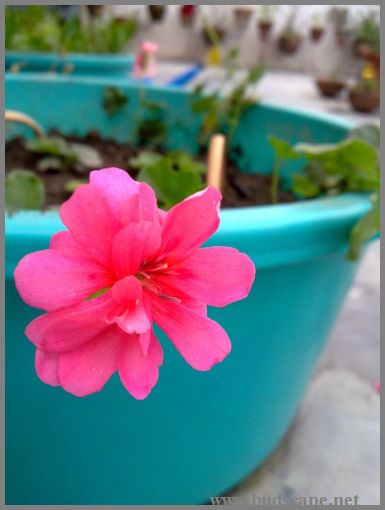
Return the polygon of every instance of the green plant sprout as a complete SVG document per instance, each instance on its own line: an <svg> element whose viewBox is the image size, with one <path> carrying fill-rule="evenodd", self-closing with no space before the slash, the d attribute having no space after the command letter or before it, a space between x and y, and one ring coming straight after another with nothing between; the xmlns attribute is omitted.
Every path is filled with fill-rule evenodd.
<svg viewBox="0 0 385 510"><path fill-rule="evenodd" d="M160 204L164 209L168 209L190 195L204 188L203 176L206 174L206 166L201 162L193 160L189 153L182 151L173 151L169 152L164 155L148 151L143 151L137 157L129 159L129 165L133 168L139 170L138 179L151 185L155 191L158 200Z"/></svg>
<svg viewBox="0 0 385 510"><path fill-rule="evenodd" d="M159 102L147 100L145 90L142 90L140 96L140 107L144 114L138 119L135 133L137 145L155 148L161 148L167 136L167 126L165 120L167 109L165 105Z"/></svg>
<svg viewBox="0 0 385 510"><path fill-rule="evenodd" d="M128 102L129 100L128 96L121 91L118 87L110 86L105 89L104 93L103 102L103 107L106 112L109 116L112 116L119 112Z"/></svg>
<svg viewBox="0 0 385 510"><path fill-rule="evenodd" d="M5 50L71 53L118 53L122 51L134 35L137 29L137 22L132 19L118 21L114 19L106 20L94 17L86 27L76 15L63 20L56 9L48 6L38 5L30 5L21 7L13 6L5 6Z"/></svg>
<svg viewBox="0 0 385 510"><path fill-rule="evenodd" d="M352 229L347 256L350 260L356 260L360 254L361 245L378 233L380 226L380 165L379 160L380 132L378 128L370 125L361 127L351 131L346 139L334 144L306 144L302 143L292 146L287 142L276 137L270 136L269 140L274 151L275 159L273 174L271 194L273 204L277 201L279 182L279 175L283 161L301 159L305 162L301 171L293 176L291 182L291 190L297 195L304 198L313 198L324 195L334 195L346 192L367 192L372 193L372 208Z"/></svg>
<svg viewBox="0 0 385 510"><path fill-rule="evenodd" d="M45 200L45 188L44 183L40 177L33 172L26 169L13 169L5 176L5 205L8 212L15 212L19 210L31 209L38 210L42 208Z"/></svg>
<svg viewBox="0 0 385 510"><path fill-rule="evenodd" d="M265 70L264 65L258 65L249 70L244 78L230 90L227 94L223 94L219 91L209 94L204 94L204 85L200 85L195 88L191 103L192 112L196 114L202 114L202 122L200 142L205 145L212 134L217 133L221 133L225 134L228 140L228 147L242 116L248 108L256 103L256 100L251 98L248 94L249 87L257 82L262 76ZM234 67L233 62L237 54L235 48L225 61L227 65L227 71L225 77L225 83L234 78Z"/></svg>
<svg viewBox="0 0 385 510"><path fill-rule="evenodd" d="M72 166L80 170L84 167L89 168L100 168L103 163L99 153L96 149L80 143L68 142L64 139L58 136L49 136L51 137L37 138L26 141L26 147L29 151L46 156L37 163L37 168L41 171L53 170L66 171Z"/></svg>

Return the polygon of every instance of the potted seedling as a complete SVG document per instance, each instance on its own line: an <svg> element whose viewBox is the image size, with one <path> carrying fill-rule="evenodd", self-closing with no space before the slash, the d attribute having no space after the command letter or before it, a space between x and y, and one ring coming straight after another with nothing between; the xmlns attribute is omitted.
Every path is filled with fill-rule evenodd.
<svg viewBox="0 0 385 510"><path fill-rule="evenodd" d="M371 13L364 15L357 25L356 29L354 31L353 49L356 56L360 58L365 58L369 55L376 55L379 61L380 41L380 29L377 12L371 12Z"/></svg>
<svg viewBox="0 0 385 510"><path fill-rule="evenodd" d="M317 77L315 81L316 81L316 85L320 93L323 97L332 98L339 96L346 86L345 80L341 77L340 73L336 72L327 75Z"/></svg>
<svg viewBox="0 0 385 510"><path fill-rule="evenodd" d="M247 5L238 5L240 6L235 6L233 13L234 15L236 27L240 30L241 30L245 29L253 13L253 8Z"/></svg>
<svg viewBox="0 0 385 510"><path fill-rule="evenodd" d="M20 6L7 6L5 10L5 46L6 50L5 61L6 70L13 72L24 71L52 71L61 72L70 70L76 74L92 74L115 75L127 74L133 63L133 59L131 55L124 54L127 44L131 41L138 25L134 19L126 19L120 22L114 19L102 19L96 16L89 19L87 23L83 23L77 15L72 15L67 18L63 19L58 12L49 6L39 5Z"/></svg>
<svg viewBox="0 0 385 510"><path fill-rule="evenodd" d="M7 140L6 152L7 193L16 205L6 217L6 400L7 502L11 504L198 504L227 491L260 464L276 446L292 422L330 330L359 265L346 260L346 255L357 260L362 242L377 234L379 203L378 129L352 131L350 124L331 117L256 102L248 90L262 72L256 68L224 94L150 87L119 81L119 91L100 80L11 75L6 78L6 108L25 113L38 120L48 137L59 136L64 141L35 150L41 140L31 137ZM20 205L9 191L17 168L31 171L46 184L44 210L15 211ZM218 190L206 187L213 137L227 145L223 168L222 203ZM97 150L102 163L85 170L73 162L74 145L79 143ZM54 156L63 167L38 169L39 160ZM61 195L53 201L48 179L60 184ZM254 273L250 258L257 269L255 284L251 285ZM194 250L207 240L202 253ZM213 418L221 415L221 427Z"/></svg>
<svg viewBox="0 0 385 510"><path fill-rule="evenodd" d="M338 46L342 48L346 47L350 37L350 30L348 24L349 13L346 7L338 7L332 6L328 13L328 17L330 21L334 28L334 32L336 41Z"/></svg>
<svg viewBox="0 0 385 510"><path fill-rule="evenodd" d="M188 26L192 25L194 21L196 16L197 6L196 4L192 5L181 5L180 8L180 18L183 24L187 26Z"/></svg>
<svg viewBox="0 0 385 510"><path fill-rule="evenodd" d="M349 92L349 100L354 110L365 113L370 113L378 109L380 102L380 85L373 70L368 69L363 72L363 76L351 88Z"/></svg>
<svg viewBox="0 0 385 510"><path fill-rule="evenodd" d="M149 5L148 8L150 16L153 21L157 22L162 20L165 14L166 10L166 5L160 4L156 4L158 5Z"/></svg>
<svg viewBox="0 0 385 510"><path fill-rule="evenodd" d="M319 42L323 36L324 32L324 27L321 22L320 16L316 14L312 17L312 22L310 28L310 37L313 42Z"/></svg>
<svg viewBox="0 0 385 510"><path fill-rule="evenodd" d="M295 19L297 12L294 8L289 16L285 26L278 38L277 42L277 46L280 52L289 55L291 55L297 52L300 46L302 41L302 37L295 27Z"/></svg>
<svg viewBox="0 0 385 510"><path fill-rule="evenodd" d="M260 15L258 21L258 26L259 34L262 40L265 41L269 38L273 24L273 18L276 6L267 4L261 5L261 10Z"/></svg>

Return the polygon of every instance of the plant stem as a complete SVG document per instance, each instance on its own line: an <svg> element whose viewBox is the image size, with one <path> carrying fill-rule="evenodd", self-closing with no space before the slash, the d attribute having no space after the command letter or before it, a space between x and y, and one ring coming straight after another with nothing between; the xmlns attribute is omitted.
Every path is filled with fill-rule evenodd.
<svg viewBox="0 0 385 510"><path fill-rule="evenodd" d="M280 160L277 158L274 164L272 174L271 193L272 203L275 204L278 202L279 185L280 179Z"/></svg>

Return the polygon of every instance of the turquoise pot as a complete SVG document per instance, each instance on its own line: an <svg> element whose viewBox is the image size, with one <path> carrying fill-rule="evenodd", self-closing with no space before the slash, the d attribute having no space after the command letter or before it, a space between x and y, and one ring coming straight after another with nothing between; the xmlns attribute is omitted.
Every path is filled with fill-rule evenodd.
<svg viewBox="0 0 385 510"><path fill-rule="evenodd" d="M14 288L12 273L17 262L26 253L48 247L50 235L63 228L56 212L39 213L33 212L20 213L6 219L6 432L6 500L8 504L109 504L194 504L203 503L233 487L262 462L283 436L294 416L357 268L345 260L348 236L353 225L370 207L366 195L348 194L292 204L221 211L221 227L210 241L210 245L231 245L247 253L254 260L257 270L255 283L248 299L222 309L211 309L208 314L224 326L232 340L233 350L226 360L208 372L196 372L186 364L166 338L159 335L166 353L158 384L146 401L136 401L123 388L115 375L101 392L81 399L41 383L34 371L34 348L23 335L24 328L39 312L24 305ZM125 109L111 119L105 116L101 104L106 81L98 79L52 80L31 75L27 77L12 76L7 79L6 107L29 113L47 128L59 127L64 132L84 133L97 127L103 135L123 140L131 136L138 103L138 90L126 84L124 91L131 97ZM261 104L248 111L234 138L234 143L241 145L243 156L239 164L246 171L271 169L272 154L266 140L266 134L276 134L289 140L332 142L343 138L348 127L331 118ZM194 149L199 120L190 117L187 93L168 89L148 89L149 96L170 106L170 145Z"/></svg>
<svg viewBox="0 0 385 510"><path fill-rule="evenodd" d="M77 75L91 75L111 77L127 77L132 69L134 58L132 54L78 54L72 53L65 55L57 53L7 51L5 54L5 70L9 71L18 67L21 72L46 72L50 71L60 73L66 72Z"/></svg>

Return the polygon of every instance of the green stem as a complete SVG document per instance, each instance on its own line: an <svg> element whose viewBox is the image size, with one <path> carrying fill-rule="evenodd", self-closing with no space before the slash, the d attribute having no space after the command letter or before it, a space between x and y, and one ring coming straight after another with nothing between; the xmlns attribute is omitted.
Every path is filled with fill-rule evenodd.
<svg viewBox="0 0 385 510"><path fill-rule="evenodd" d="M277 158L275 161L273 168L272 174L271 193L272 203L275 204L278 202L279 185L280 179L280 160Z"/></svg>

